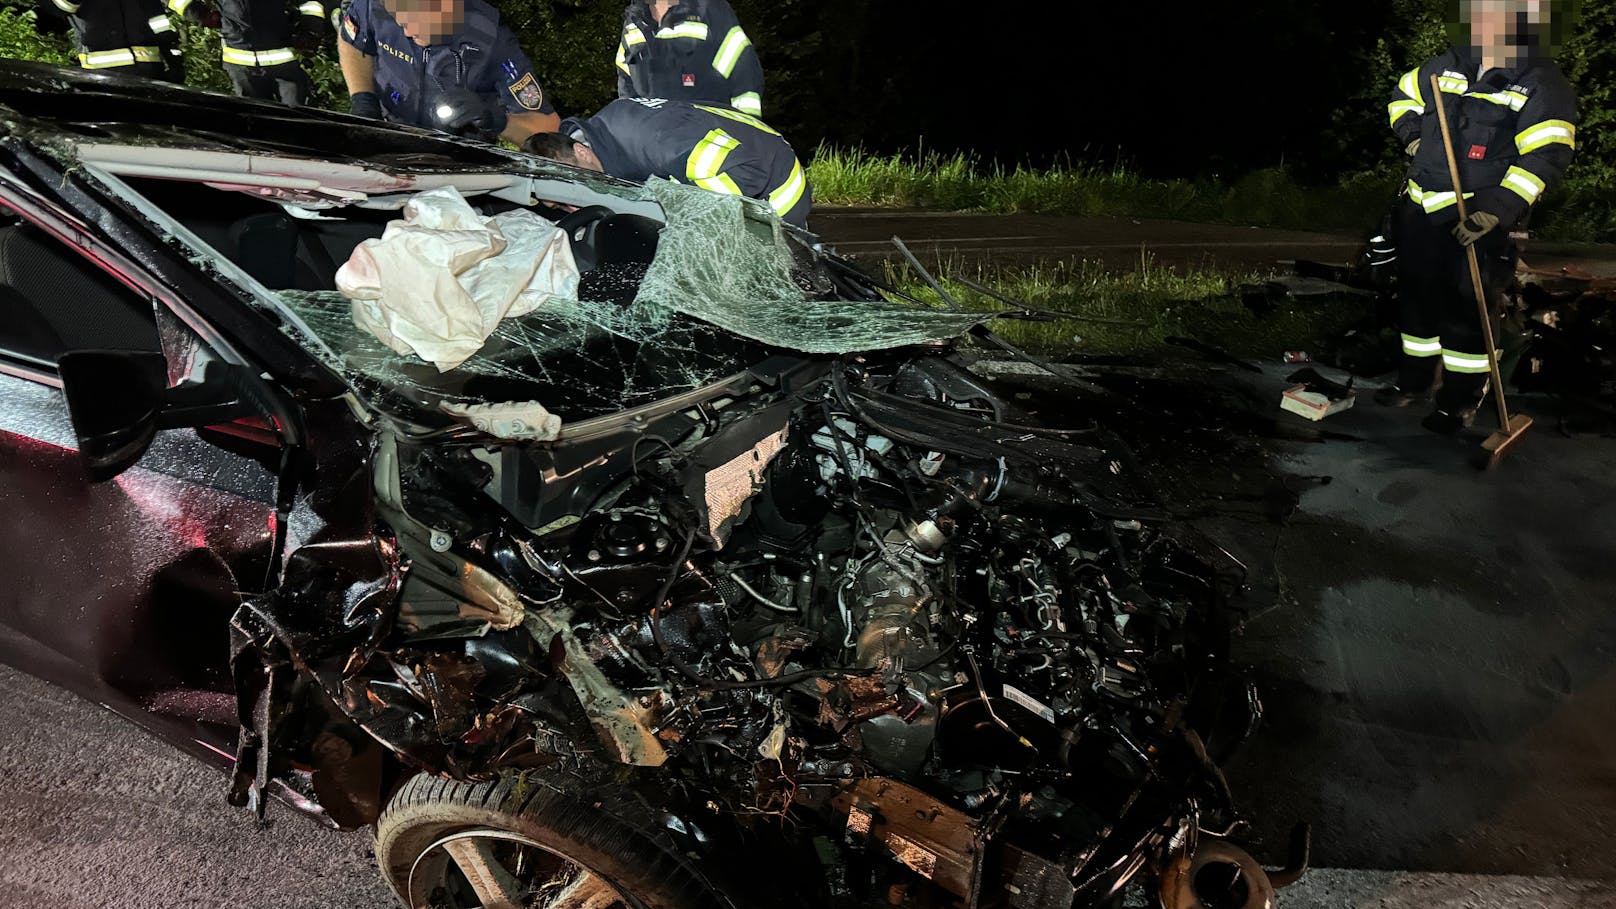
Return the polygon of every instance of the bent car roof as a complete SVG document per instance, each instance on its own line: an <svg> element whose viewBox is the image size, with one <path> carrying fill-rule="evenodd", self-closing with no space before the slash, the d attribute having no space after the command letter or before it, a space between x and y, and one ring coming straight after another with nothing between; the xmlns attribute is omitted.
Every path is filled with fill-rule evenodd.
<svg viewBox="0 0 1616 909"><path fill-rule="evenodd" d="M582 172L509 151L424 130L384 124L348 115L210 92L157 81L5 59L0 62L0 123L5 133L44 147L58 141L268 154L287 157L302 157L417 172L483 170L545 172L580 180Z"/></svg>

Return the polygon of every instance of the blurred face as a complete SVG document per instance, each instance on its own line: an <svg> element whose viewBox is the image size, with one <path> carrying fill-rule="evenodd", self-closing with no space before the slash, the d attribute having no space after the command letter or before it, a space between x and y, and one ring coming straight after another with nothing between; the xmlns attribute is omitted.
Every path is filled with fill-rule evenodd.
<svg viewBox="0 0 1616 909"><path fill-rule="evenodd" d="M423 46L441 42L458 33L464 26L464 0L387 0L386 6L403 31L417 44Z"/></svg>
<svg viewBox="0 0 1616 909"><path fill-rule="evenodd" d="M1472 0L1464 5L1464 22L1470 26L1471 44L1488 57L1516 62L1522 57L1522 49L1530 44L1529 29L1547 24L1549 17L1549 5L1547 0Z"/></svg>

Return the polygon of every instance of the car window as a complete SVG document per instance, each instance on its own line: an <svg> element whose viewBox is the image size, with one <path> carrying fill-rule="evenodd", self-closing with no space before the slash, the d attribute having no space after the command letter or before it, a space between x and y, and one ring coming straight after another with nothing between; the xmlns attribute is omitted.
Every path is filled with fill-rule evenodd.
<svg viewBox="0 0 1616 909"><path fill-rule="evenodd" d="M152 301L124 285L87 258L31 224L19 223L0 227L0 352L41 365L53 366L62 353L73 349L161 351Z"/></svg>

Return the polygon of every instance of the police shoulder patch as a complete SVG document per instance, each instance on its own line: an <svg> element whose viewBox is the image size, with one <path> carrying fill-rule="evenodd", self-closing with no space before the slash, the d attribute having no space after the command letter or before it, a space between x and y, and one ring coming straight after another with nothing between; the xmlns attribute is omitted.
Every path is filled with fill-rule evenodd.
<svg viewBox="0 0 1616 909"><path fill-rule="evenodd" d="M357 39L357 26L351 14L343 16L342 22L344 31L347 37L351 40Z"/></svg>
<svg viewBox="0 0 1616 909"><path fill-rule="evenodd" d="M544 97L542 88L532 73L527 73L520 79L514 82L509 86L509 90L521 106L527 110L538 111L543 107Z"/></svg>

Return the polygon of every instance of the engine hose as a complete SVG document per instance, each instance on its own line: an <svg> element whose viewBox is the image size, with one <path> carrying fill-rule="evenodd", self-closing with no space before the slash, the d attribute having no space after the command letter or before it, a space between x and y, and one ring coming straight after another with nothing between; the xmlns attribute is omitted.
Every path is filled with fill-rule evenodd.
<svg viewBox="0 0 1616 909"><path fill-rule="evenodd" d="M735 690L785 687L815 678L868 675L878 674L877 671L838 669L807 670L778 677L740 681L711 679L702 675L676 654L668 645L662 631L660 619L661 609L678 578L695 542L696 531L693 527L687 534L670 572L658 592L649 613L649 624L653 639L662 656L668 660L680 674L699 687L715 690Z"/></svg>

